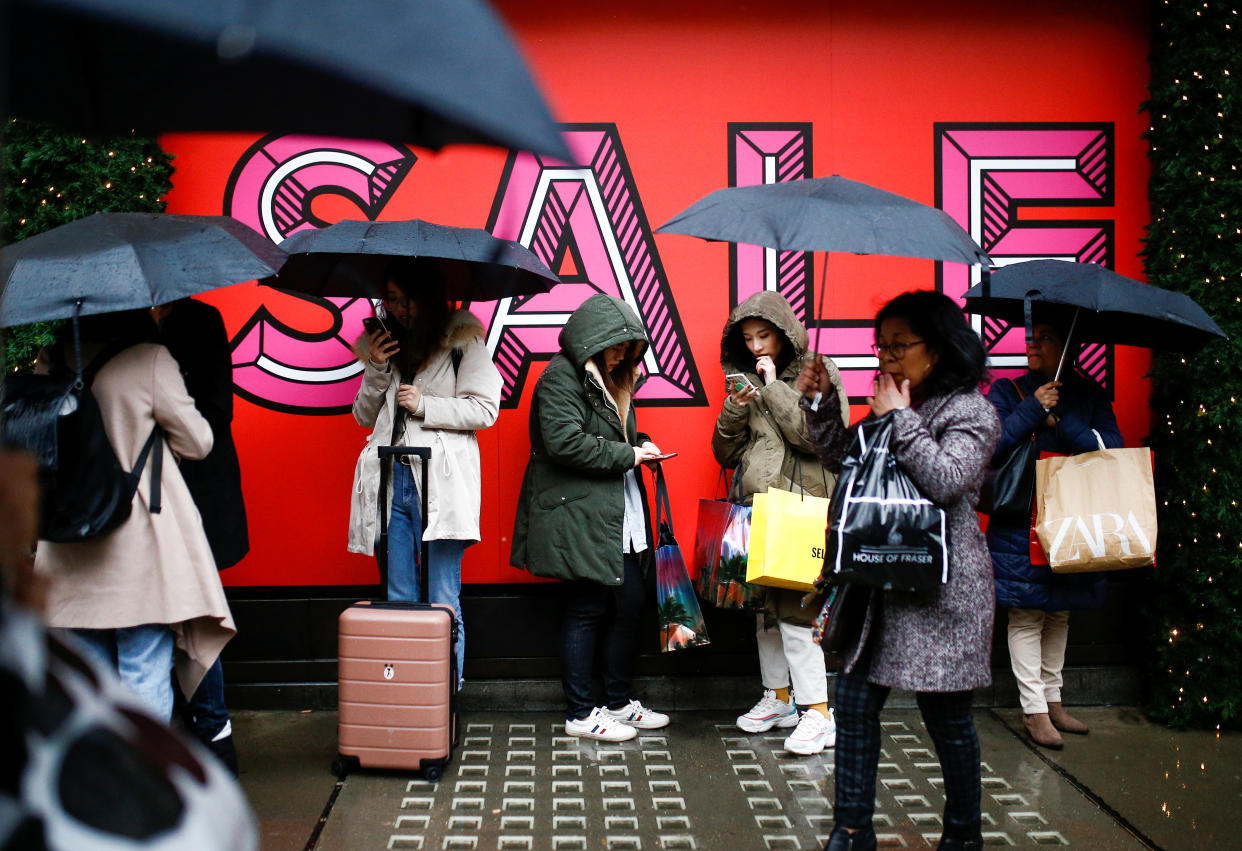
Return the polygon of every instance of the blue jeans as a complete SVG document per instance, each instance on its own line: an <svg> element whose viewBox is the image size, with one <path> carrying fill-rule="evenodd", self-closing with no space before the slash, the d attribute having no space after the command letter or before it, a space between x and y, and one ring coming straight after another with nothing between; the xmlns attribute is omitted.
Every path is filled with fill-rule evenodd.
<svg viewBox="0 0 1242 851"><path fill-rule="evenodd" d="M72 634L80 640L98 661L118 672L121 681L145 702L156 718L166 722L171 721L173 706L173 693L170 673L173 658L174 638L171 628L163 624L147 624L133 627L110 629L71 629Z"/></svg>
<svg viewBox="0 0 1242 851"><path fill-rule="evenodd" d="M230 728L230 717L224 700L224 684L221 661L218 656L213 665L209 668L192 697L187 701L186 709L190 717L196 737L205 744L212 742L224 731Z"/></svg>
<svg viewBox="0 0 1242 851"><path fill-rule="evenodd" d="M423 602L417 570L417 562L421 553L423 524L421 516L421 507L411 467L398 463L394 465L392 506L388 526L388 600ZM465 629L460 606L461 564L467 541L450 539L429 541L428 589L431 603L451 606L456 614L458 633L456 647L458 686L464 682Z"/></svg>
<svg viewBox="0 0 1242 851"><path fill-rule="evenodd" d="M563 689L567 700L567 718L585 718L596 705L593 695L593 676L598 643L602 640L600 672L605 689L605 704L611 708L621 708L631 699L630 680L633 661L638 645L640 621L644 602L643 580L637 554L625 554L624 559L624 583L620 586L608 586L588 580L570 582L562 636Z"/></svg>

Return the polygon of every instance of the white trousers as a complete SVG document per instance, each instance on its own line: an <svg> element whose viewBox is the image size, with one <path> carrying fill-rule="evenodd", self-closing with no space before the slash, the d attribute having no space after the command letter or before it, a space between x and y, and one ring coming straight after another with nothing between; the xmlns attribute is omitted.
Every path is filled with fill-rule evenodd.
<svg viewBox="0 0 1242 851"><path fill-rule="evenodd" d="M1038 610L1010 608L1008 622L1008 642L1011 664L1017 682L1022 709L1025 714L1047 713L1048 702L1061 702L1062 674L1067 644L1069 611L1049 612Z"/></svg>
<svg viewBox="0 0 1242 851"><path fill-rule="evenodd" d="M812 627L781 623L770 629L764 629L764 614L757 614L757 639L762 683L765 689L775 689L791 687L797 703L804 706L828 702L825 660L821 647L812 640Z"/></svg>

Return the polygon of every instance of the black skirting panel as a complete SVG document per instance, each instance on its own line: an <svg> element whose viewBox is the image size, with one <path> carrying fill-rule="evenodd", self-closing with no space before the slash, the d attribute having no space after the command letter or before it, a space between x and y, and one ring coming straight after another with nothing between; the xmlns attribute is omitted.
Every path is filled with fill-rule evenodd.
<svg viewBox="0 0 1242 851"><path fill-rule="evenodd" d="M337 619L343 609L357 600L374 597L374 587L318 587L310 588L229 588L229 599L239 633L224 651L225 675L232 694L253 694L257 688L283 693L282 704L296 704L302 692L321 694L323 685L336 683ZM464 586L462 602L467 631L466 679L471 681L558 678L562 588L560 583ZM645 615L642 648L634 669L635 677L701 677L754 676L757 680L758 666L754 639L755 615L703 606L711 645L670 653L659 653L653 589L652 602ZM1142 642L1135 614L1135 598L1142 591L1141 570L1110 576L1108 603L1104 609L1072 613L1067 667L1135 667L1140 661ZM994 637L993 664L999 670L1008 668L1004 609L998 611ZM308 706L323 702L323 697L306 701Z"/></svg>

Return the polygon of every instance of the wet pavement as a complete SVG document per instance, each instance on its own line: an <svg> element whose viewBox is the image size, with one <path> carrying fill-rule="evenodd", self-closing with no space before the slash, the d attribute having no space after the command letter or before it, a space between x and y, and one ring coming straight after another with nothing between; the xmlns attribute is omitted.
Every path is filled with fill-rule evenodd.
<svg viewBox="0 0 1242 851"><path fill-rule="evenodd" d="M415 773L358 771L339 783L329 770L336 751L335 712L250 712L234 714L243 785L260 821L264 849L554 849L732 849L820 849L831 827L832 752L802 758L783 751L783 734L742 734L722 711L679 712L670 727L618 745L565 737L559 712L466 713L462 717L461 742L440 783L430 784ZM1242 733L1174 732L1147 722L1135 708L1075 707L1072 711L1093 728L1089 736L1067 736L1064 751L1048 751L1028 743L1018 709L976 709L983 756L983 807L986 844L997 847L1058 846L1091 849L1221 849L1242 847ZM886 709L876 823L883 847L932 848L939 836L943 786L937 761L916 709Z"/></svg>

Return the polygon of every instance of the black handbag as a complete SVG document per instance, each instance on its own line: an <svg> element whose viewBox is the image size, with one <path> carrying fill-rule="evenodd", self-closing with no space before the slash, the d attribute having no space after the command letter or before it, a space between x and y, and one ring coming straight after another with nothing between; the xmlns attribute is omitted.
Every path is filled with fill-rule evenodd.
<svg viewBox="0 0 1242 851"><path fill-rule="evenodd" d="M1017 444L1001 457L995 458L989 466L981 491L977 510L997 520L1022 524L1030 524L1035 485L1035 464L1039 457L1034 432L1029 439ZM1021 400L1025 395L1016 382L1012 382Z"/></svg>
<svg viewBox="0 0 1242 851"><path fill-rule="evenodd" d="M833 586L824 607L819 641L824 653L841 654L851 649L859 639L871 598L871 587L863 585L846 584Z"/></svg>

